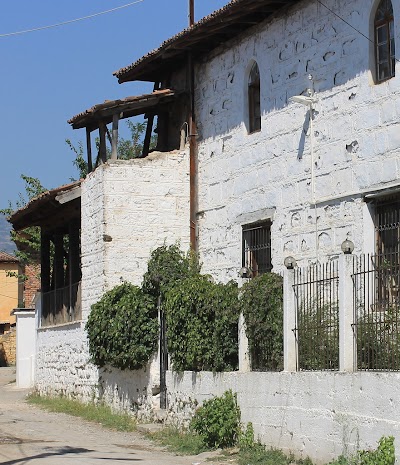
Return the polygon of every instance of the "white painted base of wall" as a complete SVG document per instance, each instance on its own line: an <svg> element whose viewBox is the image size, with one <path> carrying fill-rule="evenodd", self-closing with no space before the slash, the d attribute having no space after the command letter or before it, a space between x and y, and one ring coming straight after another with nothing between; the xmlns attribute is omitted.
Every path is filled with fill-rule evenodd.
<svg viewBox="0 0 400 465"><path fill-rule="evenodd" d="M244 426L248 422L252 422L257 437L268 446L282 449L287 453L291 452L300 457L309 457L316 463L326 463L342 454L346 455L354 453L358 449L375 448L381 435L393 435L396 439L397 461L400 457L400 373L369 373L365 372L351 373L318 372L288 373L262 373L258 372L213 374L209 372L196 373L190 372L179 374L167 372L169 422L185 424L195 409L195 404L230 389L237 393Z"/></svg>

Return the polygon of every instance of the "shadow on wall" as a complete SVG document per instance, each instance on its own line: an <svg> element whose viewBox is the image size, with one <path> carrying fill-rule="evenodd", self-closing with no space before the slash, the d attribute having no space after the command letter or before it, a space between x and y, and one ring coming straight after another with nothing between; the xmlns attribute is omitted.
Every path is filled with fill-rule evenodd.
<svg viewBox="0 0 400 465"><path fill-rule="evenodd" d="M150 365L144 369L135 371L127 370L121 370L111 367L105 367L100 369L99 374L99 399L116 410L137 414L150 416L153 405L153 393L156 394L155 390L155 386L150 385L152 381L150 371Z"/></svg>

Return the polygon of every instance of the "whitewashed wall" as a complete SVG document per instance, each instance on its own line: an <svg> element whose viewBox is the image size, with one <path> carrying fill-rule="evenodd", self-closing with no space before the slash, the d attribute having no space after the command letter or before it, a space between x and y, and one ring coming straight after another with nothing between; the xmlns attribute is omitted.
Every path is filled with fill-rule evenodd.
<svg viewBox="0 0 400 465"><path fill-rule="evenodd" d="M180 375L168 371L167 380L169 388L168 400L169 404L169 422L185 423L195 408L196 400L199 404L215 395L220 395L229 389L237 393L243 423L252 422L257 437L268 446L281 449L288 453L292 452L298 457L309 457L316 463L326 463L342 454L348 456L360 449L376 448L377 442L382 435L394 435L397 459L400 459L400 405L397 401L400 395L399 388L400 374L390 373L263 373L227 373L217 374L209 372L196 373L186 372Z"/></svg>
<svg viewBox="0 0 400 465"><path fill-rule="evenodd" d="M379 85L374 85L370 73L370 42L314 0L304 0L285 14L251 30L245 37L224 45L196 69L196 100L199 143L199 248L205 271L224 281L236 277L241 264L241 225L265 218L272 218L272 248L274 271L280 270L285 256L292 255L302 264L315 259L318 243L318 260L339 253L342 241L349 237L356 245L355 252L372 251L373 243L371 216L362 199L361 192L397 184L400 173L400 71L398 67L396 77ZM254 59L260 67L261 89L262 131L248 135L246 128L247 73ZM369 37L370 16L374 0L326 0L326 5ZM308 108L288 101L290 97L304 92L310 86L309 73L313 75L318 102L315 106L314 132L310 134ZM317 241L315 229L315 213L311 203L311 165L310 142L313 136L316 165L315 193L317 202ZM400 2L393 1L395 21L396 48L400 49L398 19L400 15Z"/></svg>
<svg viewBox="0 0 400 465"><path fill-rule="evenodd" d="M183 250L189 249L189 160L186 150L166 153L153 153L146 158L127 161L111 161L99 167L82 182L81 207L82 314L84 320L75 323L38 329L36 387L40 393L69 395L91 400L102 396L113 407L126 410L137 409L139 404L153 402L152 390L159 382L157 359L145 370L132 373L106 370L99 371L90 363L84 326L90 312L91 305L99 300L104 293L125 280L140 286L152 250L164 244L172 244L179 240Z"/></svg>

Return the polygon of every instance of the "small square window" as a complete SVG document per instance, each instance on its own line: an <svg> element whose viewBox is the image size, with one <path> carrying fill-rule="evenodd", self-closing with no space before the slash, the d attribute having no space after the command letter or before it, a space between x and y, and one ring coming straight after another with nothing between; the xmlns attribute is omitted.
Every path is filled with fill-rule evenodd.
<svg viewBox="0 0 400 465"><path fill-rule="evenodd" d="M260 222L244 226L242 232L242 266L247 268L250 270L253 277L268 272L272 271L271 250L271 221Z"/></svg>

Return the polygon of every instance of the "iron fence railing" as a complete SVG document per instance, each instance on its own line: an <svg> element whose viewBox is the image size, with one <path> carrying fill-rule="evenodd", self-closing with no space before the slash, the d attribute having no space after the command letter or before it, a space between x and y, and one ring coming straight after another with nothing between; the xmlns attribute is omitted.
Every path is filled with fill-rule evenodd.
<svg viewBox="0 0 400 465"><path fill-rule="evenodd" d="M399 293L400 285L400 255L396 252L377 255L365 255L355 259L353 270L354 295L353 299L354 311L354 320L353 327L356 342L355 355L358 370L395 371L400 370L400 297Z"/></svg>
<svg viewBox="0 0 400 465"><path fill-rule="evenodd" d="M337 260L322 264L317 264L294 270L294 287L296 306L296 325L294 329L297 341L297 361L299 370L339 370L339 320L338 291L339 287L338 264Z"/></svg>

